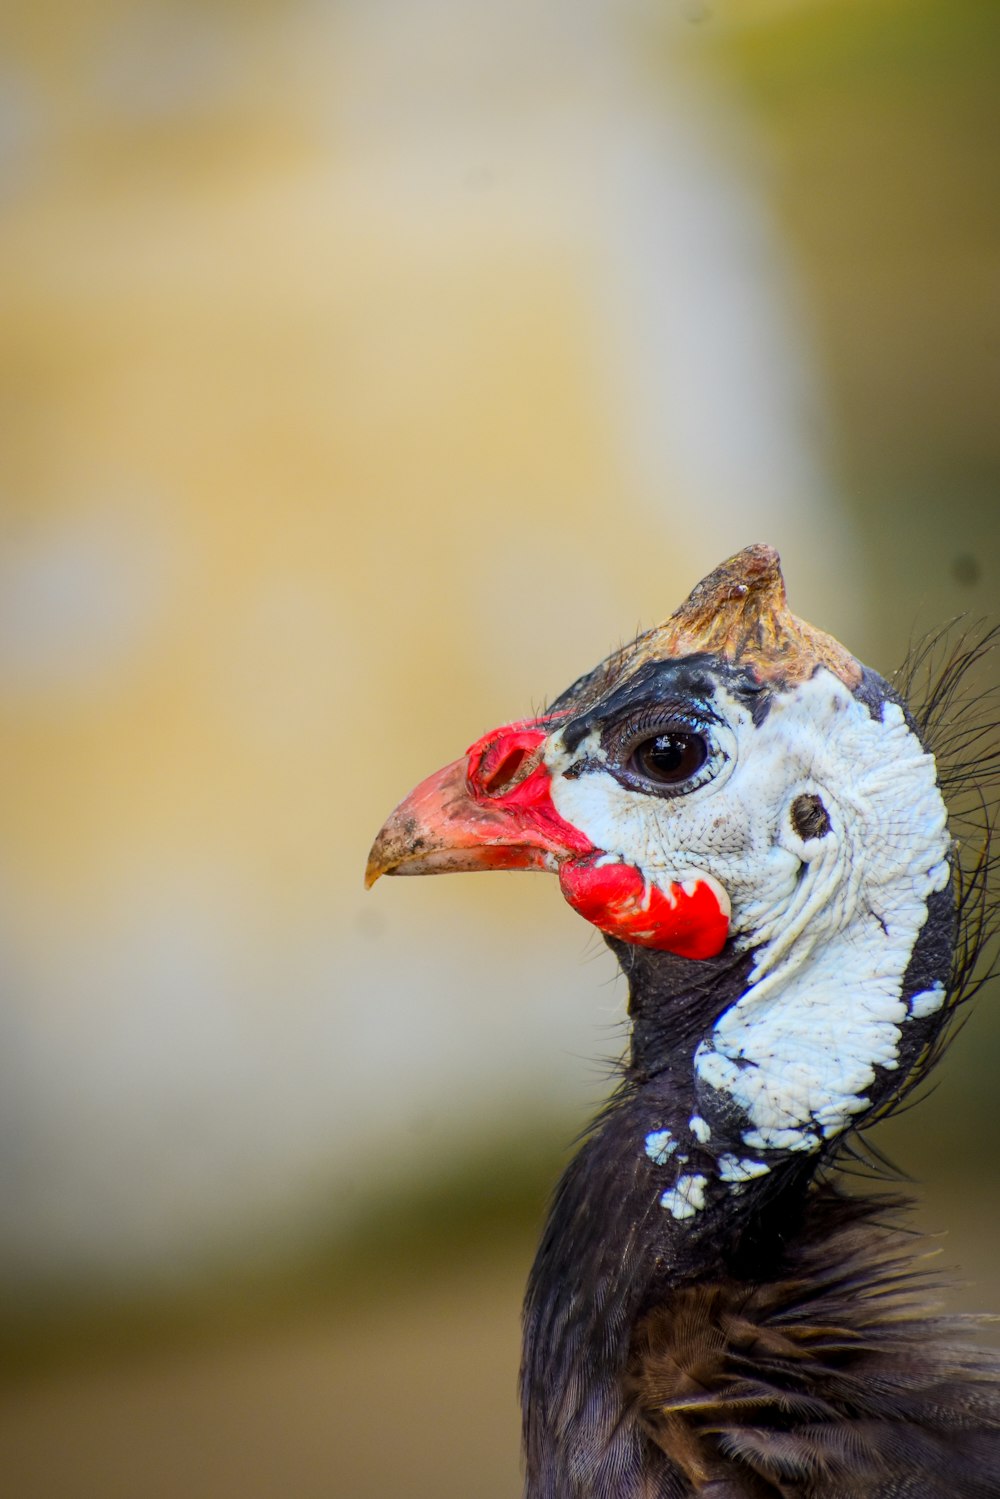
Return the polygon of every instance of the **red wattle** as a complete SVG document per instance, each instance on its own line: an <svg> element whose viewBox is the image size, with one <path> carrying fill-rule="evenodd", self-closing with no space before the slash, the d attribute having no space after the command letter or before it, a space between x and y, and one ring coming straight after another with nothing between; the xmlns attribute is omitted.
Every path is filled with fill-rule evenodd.
<svg viewBox="0 0 1000 1499"><path fill-rule="evenodd" d="M602 862L604 855L594 854L586 858L569 860L559 868L561 891L571 906L600 930L635 945L666 951L686 958L705 959L719 954L728 936L729 912L722 907L716 890L704 879L672 884L666 892L646 880L636 867L622 862Z"/></svg>

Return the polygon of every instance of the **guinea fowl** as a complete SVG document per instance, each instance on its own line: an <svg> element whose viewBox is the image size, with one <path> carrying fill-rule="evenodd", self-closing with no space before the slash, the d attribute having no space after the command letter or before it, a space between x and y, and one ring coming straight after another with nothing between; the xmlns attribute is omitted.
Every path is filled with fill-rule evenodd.
<svg viewBox="0 0 1000 1499"><path fill-rule="evenodd" d="M915 718L898 692L833 639L788 612L777 553L753 545L708 575L673 616L578 680L542 715L495 730L413 791L379 832L367 875L535 868L556 872L567 902L604 933L629 982L630 1047L619 1085L558 1186L527 1290L521 1379L527 1499L980 1499L1000 1495L1000 1360L963 1344L961 1321L935 1312L935 1285L897 1197L847 1190L840 1167L861 1148L858 1129L893 1109L939 1054L949 1019L970 990L993 909L987 889L989 814L967 870L950 831L942 791L967 788L982 729L956 728L955 706L974 645L947 663L924 713Z"/></svg>

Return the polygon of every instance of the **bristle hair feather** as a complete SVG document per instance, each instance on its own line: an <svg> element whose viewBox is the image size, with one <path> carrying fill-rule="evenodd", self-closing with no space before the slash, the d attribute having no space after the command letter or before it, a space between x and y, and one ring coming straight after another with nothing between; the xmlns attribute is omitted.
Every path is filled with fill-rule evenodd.
<svg viewBox="0 0 1000 1499"><path fill-rule="evenodd" d="M881 1107L867 1114L840 1147L851 1152L859 1145L861 1131L914 1103L913 1091L923 1084L968 1017L967 1004L1000 973L1000 785L1000 682L987 669L999 659L1000 627L957 619L915 641L890 683L905 703L922 741L935 758L939 782L947 807L952 835L956 922L954 956L939 1024L907 1076ZM875 1175L897 1177L896 1167L880 1161L878 1149L866 1138L861 1146Z"/></svg>

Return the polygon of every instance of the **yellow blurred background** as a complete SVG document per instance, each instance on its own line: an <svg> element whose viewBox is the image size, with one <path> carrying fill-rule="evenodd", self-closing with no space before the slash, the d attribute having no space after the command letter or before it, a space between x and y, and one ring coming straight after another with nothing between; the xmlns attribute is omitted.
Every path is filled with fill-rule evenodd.
<svg viewBox="0 0 1000 1499"><path fill-rule="evenodd" d="M492 725L530 712L634 630L665 615L713 563L754 539L781 548L793 606L889 672L915 633L957 613L995 612L1000 524L1000 10L989 0L522 0L503 7L457 0L83 0L58 6L9 0L0 23L0 690L3 832L0 860L0 1272L3 1278L0 1468L23 1499L498 1496L518 1492L516 1378L519 1298L548 1188L620 1049L622 993L609 958L546 880L406 881L360 890L367 844L401 794ZM927 1184L923 1222L950 1231L944 1255L975 1282L960 1303L1000 1307L994 1082L1000 1021L988 997L947 1060L936 1095L887 1130L894 1156Z"/></svg>

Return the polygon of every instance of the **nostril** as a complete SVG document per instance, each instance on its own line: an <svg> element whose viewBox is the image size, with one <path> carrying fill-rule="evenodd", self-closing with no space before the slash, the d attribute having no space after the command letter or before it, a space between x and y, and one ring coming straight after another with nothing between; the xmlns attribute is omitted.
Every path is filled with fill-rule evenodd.
<svg viewBox="0 0 1000 1499"><path fill-rule="evenodd" d="M485 736L469 749L467 783L474 796L496 801L518 795L519 806L526 798L537 800L545 790L534 773L541 764L546 736L531 725L516 724ZM528 788L522 793L522 786Z"/></svg>
<svg viewBox="0 0 1000 1499"><path fill-rule="evenodd" d="M513 747L490 772L482 777L481 786L486 795L497 796L506 791L522 766L528 751L523 747Z"/></svg>

